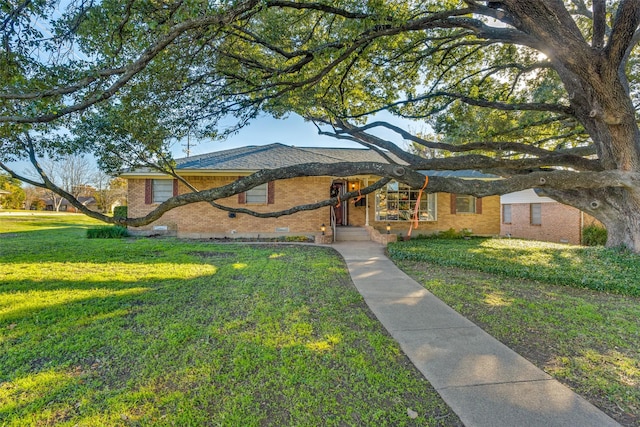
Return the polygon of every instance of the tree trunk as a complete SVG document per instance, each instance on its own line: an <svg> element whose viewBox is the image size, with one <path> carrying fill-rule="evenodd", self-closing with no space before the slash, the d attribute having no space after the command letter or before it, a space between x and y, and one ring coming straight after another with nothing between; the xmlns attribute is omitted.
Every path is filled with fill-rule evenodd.
<svg viewBox="0 0 640 427"><path fill-rule="evenodd" d="M624 247L636 253L640 253L640 190L623 188L602 188L604 189L583 191L579 190L561 191L545 189L545 194L557 201L577 208L599 220L604 225L608 233L606 247Z"/></svg>
<svg viewBox="0 0 640 427"><path fill-rule="evenodd" d="M604 224L607 231L607 247L624 247L628 248L634 252L640 254L640 212L636 210L637 211L629 212L615 221L608 221Z"/></svg>
<svg viewBox="0 0 640 427"><path fill-rule="evenodd" d="M600 220L605 226L608 232L607 247L626 247L636 253L640 253L640 191L637 189L630 190L617 188L609 190L600 206L596 206L596 201L592 202L594 207L591 212L586 211Z"/></svg>
<svg viewBox="0 0 640 427"><path fill-rule="evenodd" d="M590 58L581 58L585 61L581 66L570 70L561 63L555 62L555 67L567 90L576 116L588 132L596 149L599 162L605 170L618 170L637 173L640 169L640 132L636 122L634 106L629 95L626 77L612 64L604 61L603 56L595 54ZM583 190L579 189L570 191L544 190L554 199L562 203L575 207L591 215L604 224L608 232L607 247L625 247L636 253L640 253L640 188L609 187L598 190Z"/></svg>

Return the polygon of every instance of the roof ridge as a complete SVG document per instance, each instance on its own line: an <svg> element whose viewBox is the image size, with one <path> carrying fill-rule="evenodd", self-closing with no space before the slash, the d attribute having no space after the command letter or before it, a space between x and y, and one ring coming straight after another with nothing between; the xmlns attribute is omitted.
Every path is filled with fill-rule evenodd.
<svg viewBox="0 0 640 427"><path fill-rule="evenodd" d="M292 147L302 151L310 153L319 154L325 157L337 160L343 161L347 161L346 159L339 157L333 156L323 153L319 153L311 150L332 150L336 149L345 150L369 150L366 148L359 148L337 147Z"/></svg>
<svg viewBox="0 0 640 427"><path fill-rule="evenodd" d="M285 146L280 143L273 143L262 146L247 146L221 151L202 154L197 156L178 159L175 161L184 160L178 166L178 168L192 162L215 158L219 162L234 160L249 155L251 155L273 149L277 146Z"/></svg>

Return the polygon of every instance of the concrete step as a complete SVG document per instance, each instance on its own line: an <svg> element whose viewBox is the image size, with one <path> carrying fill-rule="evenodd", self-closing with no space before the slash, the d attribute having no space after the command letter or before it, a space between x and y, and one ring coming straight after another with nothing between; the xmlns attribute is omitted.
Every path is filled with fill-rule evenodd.
<svg viewBox="0 0 640 427"><path fill-rule="evenodd" d="M343 226L341 227L336 227L336 241L369 241L370 239L369 234L365 228L357 227L353 227Z"/></svg>

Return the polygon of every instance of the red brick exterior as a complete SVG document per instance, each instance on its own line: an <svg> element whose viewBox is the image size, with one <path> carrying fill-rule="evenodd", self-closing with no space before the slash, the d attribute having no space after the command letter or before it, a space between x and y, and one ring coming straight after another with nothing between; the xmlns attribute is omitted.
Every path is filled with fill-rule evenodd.
<svg viewBox="0 0 640 427"><path fill-rule="evenodd" d="M560 243L581 244L581 228L586 225L595 224L601 225L597 220L575 208L555 202L550 203L541 203L541 225L532 225L530 218L530 203L511 203L511 223L505 223L501 220L500 234L504 236Z"/></svg>

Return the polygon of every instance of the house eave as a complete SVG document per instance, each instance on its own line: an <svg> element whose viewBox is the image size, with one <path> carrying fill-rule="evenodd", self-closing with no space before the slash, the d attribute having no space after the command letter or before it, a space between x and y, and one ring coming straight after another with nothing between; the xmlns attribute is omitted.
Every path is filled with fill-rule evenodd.
<svg viewBox="0 0 640 427"><path fill-rule="evenodd" d="M247 176L259 171L257 170L248 170L244 169L224 170L198 169L184 169L182 170L176 170L177 174L182 177L202 176L219 177L226 177L231 176L235 177L242 176ZM127 179L171 179L170 175L154 171L128 171L118 175L122 178ZM380 178L373 175L359 175L355 176L349 176L348 179L373 179Z"/></svg>
<svg viewBox="0 0 640 427"><path fill-rule="evenodd" d="M258 171L256 170L217 170L195 169L188 170L176 170L177 174L184 177L191 176L246 176ZM167 174L155 171L127 171L118 175L122 178L127 179L156 179L171 178L171 176Z"/></svg>

